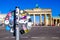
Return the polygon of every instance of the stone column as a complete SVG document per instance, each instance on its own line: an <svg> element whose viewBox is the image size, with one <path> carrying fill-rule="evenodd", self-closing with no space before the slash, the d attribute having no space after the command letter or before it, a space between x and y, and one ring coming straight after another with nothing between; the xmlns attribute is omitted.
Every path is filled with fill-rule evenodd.
<svg viewBox="0 0 60 40"><path fill-rule="evenodd" d="M52 18L51 14L48 15L49 19L48 17L49 21L49 25L52 25ZM53 19L53 21L54 21L54 20Z"/></svg>
<svg viewBox="0 0 60 40"><path fill-rule="evenodd" d="M35 13L34 15L34 27L35 25Z"/></svg>
<svg viewBox="0 0 60 40"><path fill-rule="evenodd" d="M40 13L40 23L42 26L42 15Z"/></svg>
<svg viewBox="0 0 60 40"><path fill-rule="evenodd" d="M59 22L60 24L60 20L59 18Z"/></svg>
<svg viewBox="0 0 60 40"><path fill-rule="evenodd" d="M52 17L50 13L50 25L52 25Z"/></svg>
<svg viewBox="0 0 60 40"><path fill-rule="evenodd" d="M55 24L57 27L57 18Z"/></svg>
<svg viewBox="0 0 60 40"><path fill-rule="evenodd" d="M46 27L46 13L44 16L44 24Z"/></svg>
<svg viewBox="0 0 60 40"><path fill-rule="evenodd" d="M60 26L60 19L58 19L59 21L58 26Z"/></svg>
<svg viewBox="0 0 60 40"><path fill-rule="evenodd" d="M54 23L54 18L52 21L53 25Z"/></svg>

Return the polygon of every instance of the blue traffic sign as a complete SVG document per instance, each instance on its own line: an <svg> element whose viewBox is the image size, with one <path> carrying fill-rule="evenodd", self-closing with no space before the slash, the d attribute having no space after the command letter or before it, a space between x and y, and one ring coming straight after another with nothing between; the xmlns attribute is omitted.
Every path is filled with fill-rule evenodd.
<svg viewBox="0 0 60 40"><path fill-rule="evenodd" d="M10 25L9 27L8 25L4 28L8 31L10 31L11 27L10 29Z"/></svg>

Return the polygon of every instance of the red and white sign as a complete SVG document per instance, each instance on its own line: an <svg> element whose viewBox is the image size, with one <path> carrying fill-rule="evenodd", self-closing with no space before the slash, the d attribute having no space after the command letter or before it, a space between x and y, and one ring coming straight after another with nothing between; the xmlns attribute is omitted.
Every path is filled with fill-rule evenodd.
<svg viewBox="0 0 60 40"><path fill-rule="evenodd" d="M5 20L5 24L9 24L9 20Z"/></svg>

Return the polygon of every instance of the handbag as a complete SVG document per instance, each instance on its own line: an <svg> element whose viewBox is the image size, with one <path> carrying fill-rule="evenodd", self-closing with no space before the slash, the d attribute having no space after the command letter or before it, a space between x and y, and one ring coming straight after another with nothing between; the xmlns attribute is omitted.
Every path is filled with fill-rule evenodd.
<svg viewBox="0 0 60 40"><path fill-rule="evenodd" d="M22 28L20 31L21 34L24 34L25 32Z"/></svg>

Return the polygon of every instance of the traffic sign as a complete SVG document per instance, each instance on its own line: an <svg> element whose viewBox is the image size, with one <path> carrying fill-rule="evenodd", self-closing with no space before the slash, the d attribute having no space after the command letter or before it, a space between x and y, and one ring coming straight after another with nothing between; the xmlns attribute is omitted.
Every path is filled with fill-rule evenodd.
<svg viewBox="0 0 60 40"><path fill-rule="evenodd" d="M6 25L9 24L9 20L5 20L5 23Z"/></svg>
<svg viewBox="0 0 60 40"><path fill-rule="evenodd" d="M6 28L10 30L11 33L12 31L13 33L13 34L16 38L16 40L19 40L19 30L21 34L28 33L32 26L32 23L30 22L32 22L30 17L27 12L26 12L22 10L18 10L20 9L16 7L16 10L13 11L8 13L9 14L5 17L7 18L5 21L6 26L7 24ZM12 30L12 28L11 29L9 27L14 27L13 28L13 32ZM21 26L17 26L20 25L23 25ZM21 27L23 28L20 28ZM17 24L18 24L18 25L17 25Z"/></svg>
<svg viewBox="0 0 60 40"><path fill-rule="evenodd" d="M5 29L8 31L10 31L11 27L10 29L10 26L6 25Z"/></svg>

